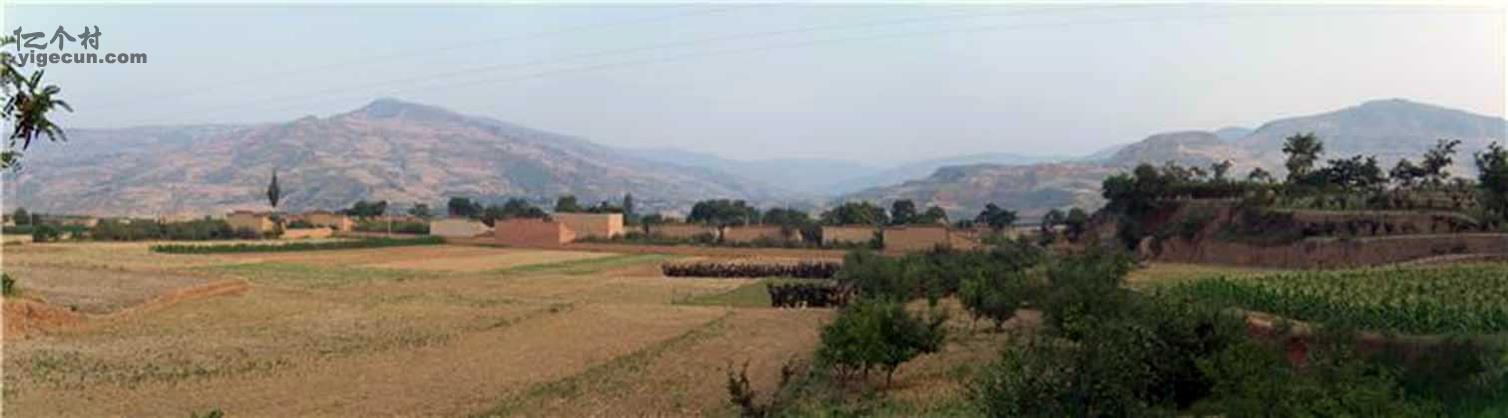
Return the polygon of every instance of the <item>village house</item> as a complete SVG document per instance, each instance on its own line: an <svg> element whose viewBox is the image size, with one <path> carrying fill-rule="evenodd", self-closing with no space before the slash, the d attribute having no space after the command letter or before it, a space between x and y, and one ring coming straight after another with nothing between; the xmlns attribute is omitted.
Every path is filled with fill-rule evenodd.
<svg viewBox="0 0 1508 418"><path fill-rule="evenodd" d="M623 215L616 213L597 214L591 213L557 213L550 215L552 219L561 223L573 232L576 237L613 238L624 234Z"/></svg>
<svg viewBox="0 0 1508 418"><path fill-rule="evenodd" d="M840 226L823 226L821 230L822 232L822 241L823 245L843 245L866 244L873 240L878 229L868 225L842 225Z"/></svg>
<svg viewBox="0 0 1508 418"><path fill-rule="evenodd" d="M276 229L276 223L273 221L271 213L265 212L256 212L244 211L235 211L228 214L225 219L226 223L235 231L246 230L250 230L259 233L265 233Z"/></svg>
<svg viewBox="0 0 1508 418"><path fill-rule="evenodd" d="M449 218L445 219L434 219L429 222L429 234L432 235L450 238L470 238L486 234L493 230L483 223L475 220L464 218Z"/></svg>
<svg viewBox="0 0 1508 418"><path fill-rule="evenodd" d="M732 243L747 243L759 241L781 242L802 240L802 235L799 230L786 230L780 226L770 225L744 225L740 226L729 226L722 229L721 241Z"/></svg>
<svg viewBox="0 0 1508 418"><path fill-rule="evenodd" d="M496 242L504 245L525 246L555 246L571 242L577 237L576 233L562 222L550 219L526 218L516 218L496 221L493 230L493 237Z"/></svg>
<svg viewBox="0 0 1508 418"><path fill-rule="evenodd" d="M332 229L339 232L348 232L354 229L355 223L350 217L344 214L320 210L306 213L302 216L303 219L316 227L323 227Z"/></svg>

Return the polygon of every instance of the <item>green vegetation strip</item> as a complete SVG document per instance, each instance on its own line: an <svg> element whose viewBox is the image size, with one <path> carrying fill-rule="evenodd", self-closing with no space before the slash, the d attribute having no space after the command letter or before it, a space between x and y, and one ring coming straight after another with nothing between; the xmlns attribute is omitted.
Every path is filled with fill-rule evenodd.
<svg viewBox="0 0 1508 418"><path fill-rule="evenodd" d="M661 254L623 254L603 257L517 266L496 271L503 275L550 273L573 275L593 274L607 269L616 268L639 264L664 261L673 257Z"/></svg>
<svg viewBox="0 0 1508 418"><path fill-rule="evenodd" d="M651 345L636 351L590 367L583 372L553 381L532 386L524 393L506 399L490 410L477 414L472 417L503 417L510 416L532 405L556 404L577 399L584 393L604 394L621 391L643 378L643 374L655 359L672 350L690 346L724 333L728 313L703 325L671 338Z"/></svg>
<svg viewBox="0 0 1508 418"><path fill-rule="evenodd" d="M1274 314L1292 319L1371 330L1425 334L1470 332L1487 333L1508 332L1508 264L1498 263L1454 266L1295 272L1240 279L1221 277L1171 286L1173 292L1199 300L1211 301Z"/></svg>
<svg viewBox="0 0 1508 418"><path fill-rule="evenodd" d="M388 237L341 241L307 242L282 243L276 244L261 243L251 244L246 243L197 245L189 244L171 244L155 245L151 247L152 251L162 253L185 254L244 253L267 252L282 252L357 249L425 245L436 245L445 243L443 237L433 236L410 238L388 238Z"/></svg>
<svg viewBox="0 0 1508 418"><path fill-rule="evenodd" d="M316 266L292 263L249 263L205 267L196 269L216 274L225 274L244 278L255 283L266 283L315 288L322 287L333 287L377 281L399 281L424 277L435 277L434 273L426 273L387 269L348 267Z"/></svg>

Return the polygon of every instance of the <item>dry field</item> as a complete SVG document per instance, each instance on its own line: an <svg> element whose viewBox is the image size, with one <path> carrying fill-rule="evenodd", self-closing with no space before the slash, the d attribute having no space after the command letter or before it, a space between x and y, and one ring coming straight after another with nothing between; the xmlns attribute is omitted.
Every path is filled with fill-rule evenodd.
<svg viewBox="0 0 1508 418"><path fill-rule="evenodd" d="M169 255L147 252L147 244L64 244L5 246L3 263L22 288L22 298L7 301L7 320L17 320L11 306L44 306L73 311L83 323L4 337L3 413L18 416L181 416L218 409L233 417L332 416L670 416L729 415L723 378L727 364L750 362L750 376L765 393L775 384L782 362L810 354L830 311L709 306L674 303L678 295L723 293L749 284L748 280L670 279L659 276L658 266L668 255L440 246L264 254ZM184 292L180 290L228 282L244 284L228 291Z"/></svg>

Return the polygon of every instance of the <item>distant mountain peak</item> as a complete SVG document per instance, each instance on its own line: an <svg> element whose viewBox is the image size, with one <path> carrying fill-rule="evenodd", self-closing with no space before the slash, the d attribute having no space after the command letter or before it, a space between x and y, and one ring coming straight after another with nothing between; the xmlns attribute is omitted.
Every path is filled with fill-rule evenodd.
<svg viewBox="0 0 1508 418"><path fill-rule="evenodd" d="M380 97L351 113L375 119L396 118L416 118L420 119L437 117L446 118L457 118L462 116L445 108L389 97Z"/></svg>

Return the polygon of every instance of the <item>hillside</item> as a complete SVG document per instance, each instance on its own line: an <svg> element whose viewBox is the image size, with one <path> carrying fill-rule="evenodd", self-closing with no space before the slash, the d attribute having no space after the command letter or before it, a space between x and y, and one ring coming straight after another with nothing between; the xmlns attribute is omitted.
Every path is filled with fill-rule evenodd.
<svg viewBox="0 0 1508 418"><path fill-rule="evenodd" d="M307 117L284 123L240 126L191 126L69 131L70 142L38 146L27 157L23 172L7 174L6 211L19 206L46 212L150 216L160 214L213 214L235 209L266 209L264 191L272 170L277 169L284 194L282 210L331 209L345 207L359 199L385 199L399 206L425 202L433 206L452 196L482 197L521 196L543 201L572 192L587 202L617 198L630 191L645 210L679 208L706 197L733 197L760 201L780 195L768 186L708 170L650 162L580 139L392 99L380 99L354 111L323 118Z"/></svg>
<svg viewBox="0 0 1508 418"><path fill-rule="evenodd" d="M1282 140L1296 133L1313 132L1325 143L1326 159L1357 154L1376 155L1386 168L1402 157L1415 158L1440 138L1461 139L1454 171L1460 175L1470 175L1470 155L1493 141L1503 141L1506 120L1443 107L1398 99L1372 101L1323 114L1270 121L1257 129L1225 128L1214 131L1185 131L1156 134L1134 143L1107 148L1073 164L1041 164L1025 166L974 165L942 168L926 177L846 195L839 200L909 198L921 205L938 205L960 214L976 211L990 201L1021 212L1027 222L1050 208L1074 205L1098 207L1098 183L1106 176L1144 163L1161 164L1169 161L1202 166L1227 159L1233 162L1232 176L1244 176L1251 168L1262 167L1276 174L1282 175Z"/></svg>

